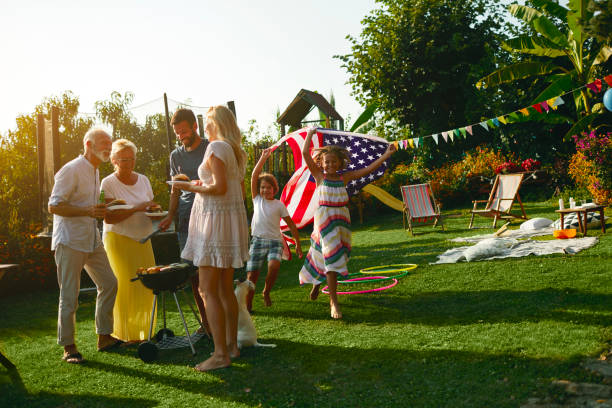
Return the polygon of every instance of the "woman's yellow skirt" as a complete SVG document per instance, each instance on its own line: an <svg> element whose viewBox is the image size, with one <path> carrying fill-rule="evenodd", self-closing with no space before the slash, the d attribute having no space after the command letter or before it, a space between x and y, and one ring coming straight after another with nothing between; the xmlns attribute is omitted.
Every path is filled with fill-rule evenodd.
<svg viewBox="0 0 612 408"><path fill-rule="evenodd" d="M138 267L150 267L156 265L150 240L142 244L130 238L111 232L106 232L104 240L104 244L110 264L118 282L118 290L113 312L114 318L113 336L123 341L135 341L146 340L148 337L154 294L139 281L130 282L130 278L135 278Z"/></svg>

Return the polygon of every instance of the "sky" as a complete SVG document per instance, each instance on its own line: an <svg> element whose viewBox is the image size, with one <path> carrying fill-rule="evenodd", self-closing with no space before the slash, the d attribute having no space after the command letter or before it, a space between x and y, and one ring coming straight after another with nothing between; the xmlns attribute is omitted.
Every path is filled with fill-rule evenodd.
<svg viewBox="0 0 612 408"><path fill-rule="evenodd" d="M318 92L327 97L333 91L337 110L346 120L348 115L355 119L362 109L351 94L348 73L333 56L350 53L350 42L345 38L347 34L358 37L361 31L361 20L377 7L375 0L221 0L123 1L57 0L2 1L0 8L0 91L0 134L16 128L15 118L20 114L29 114L45 97L59 96L68 89L80 98L80 112L95 112L94 101L109 99L112 91L134 93L133 107L158 100L133 111L137 117L145 113L163 112L162 96L165 92L171 100L203 107L235 101L239 127L246 129L249 119L256 119L262 131L274 122L277 109L284 110L302 88Z"/></svg>

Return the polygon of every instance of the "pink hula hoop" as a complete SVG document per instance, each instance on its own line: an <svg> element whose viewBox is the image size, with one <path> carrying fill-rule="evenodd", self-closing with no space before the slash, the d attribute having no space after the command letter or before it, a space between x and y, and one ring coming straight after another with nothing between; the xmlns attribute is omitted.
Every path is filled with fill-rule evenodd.
<svg viewBox="0 0 612 408"><path fill-rule="evenodd" d="M381 287L370 289L358 291L349 291L339 292L341 291L335 292L339 295L362 294L382 291L394 287L399 282L395 278L391 280L394 282L389 285ZM362 277L345 280L344 282L356 281L384 279L388 277L382 276L365 276L367 277ZM329 294L328 290L328 286L326 286L322 289L322 293Z"/></svg>

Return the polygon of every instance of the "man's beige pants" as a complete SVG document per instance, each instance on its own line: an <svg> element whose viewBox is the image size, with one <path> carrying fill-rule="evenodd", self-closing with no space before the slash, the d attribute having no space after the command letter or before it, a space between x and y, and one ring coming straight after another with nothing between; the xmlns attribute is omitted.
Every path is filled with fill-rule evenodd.
<svg viewBox="0 0 612 408"><path fill-rule="evenodd" d="M78 307L78 297L80 288L81 272L83 267L97 287L97 295L95 317L96 333L104 335L113 333L113 309L117 291L117 282L110 265L104 247L100 246L90 253L78 251L59 243L55 251L55 259L57 267L58 283L60 289L58 319L58 344L63 346L75 344L76 311Z"/></svg>

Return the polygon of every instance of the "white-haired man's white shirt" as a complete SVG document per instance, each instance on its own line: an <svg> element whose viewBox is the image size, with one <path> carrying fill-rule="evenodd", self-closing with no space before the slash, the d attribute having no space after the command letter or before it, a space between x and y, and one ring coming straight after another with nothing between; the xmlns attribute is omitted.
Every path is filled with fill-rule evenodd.
<svg viewBox="0 0 612 408"><path fill-rule="evenodd" d="M62 203L73 206L82 207L88 207L96 205L99 197L99 171L84 156L80 155L62 167L55 175L55 183L48 204L56 207ZM55 250L59 244L61 244L76 250L89 253L94 251L102 242L97 225L97 220L88 216L66 217L54 214L51 250Z"/></svg>

